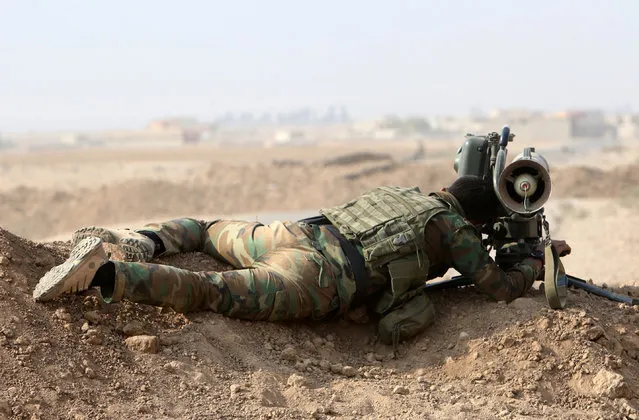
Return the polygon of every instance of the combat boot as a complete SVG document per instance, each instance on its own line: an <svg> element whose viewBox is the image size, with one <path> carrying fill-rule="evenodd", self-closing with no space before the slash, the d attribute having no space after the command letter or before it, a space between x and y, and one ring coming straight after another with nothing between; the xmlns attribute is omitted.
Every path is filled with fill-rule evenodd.
<svg viewBox="0 0 639 420"><path fill-rule="evenodd" d="M101 239L97 237L89 237L79 242L74 248L66 261L60 265L54 267L44 275L36 286L33 292L33 298L39 302L48 301L56 298L64 293L72 293L84 291L88 289L98 269L103 265L109 261Z"/></svg>
<svg viewBox="0 0 639 420"><path fill-rule="evenodd" d="M72 243L74 246L85 238L92 237L99 237L103 242L118 245L124 252L126 261L137 261L146 262L151 261L154 255L156 245L152 239L135 231L127 229L111 229L94 226L81 228L75 231L72 236Z"/></svg>

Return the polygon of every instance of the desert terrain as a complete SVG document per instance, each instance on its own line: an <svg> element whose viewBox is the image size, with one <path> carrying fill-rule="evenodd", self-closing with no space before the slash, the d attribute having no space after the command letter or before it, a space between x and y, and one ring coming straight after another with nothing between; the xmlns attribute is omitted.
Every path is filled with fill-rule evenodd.
<svg viewBox="0 0 639 420"><path fill-rule="evenodd" d="M172 149L143 148L126 150L96 149L0 154L0 418L237 418L602 419L639 419L639 309L571 289L565 310L551 310L537 284L527 295L508 304L490 301L471 287L430 292L437 308L437 322L419 337L401 344L397 353L376 341L374 323L360 324L345 320L322 323L283 324L245 323L210 313L179 314L163 309L124 302L107 306L94 291L47 304L34 304L30 294L41 275L68 256L71 231L85 225L137 227L145 223L183 216L211 219L227 216L269 221L281 216L312 215L317 208L341 203L376 185L419 186L423 191L438 190L455 179L452 162L460 142L426 142L423 158L402 165L401 160L415 152L415 142L268 148L190 146ZM625 294L639 291L639 246L635 238L639 231L639 144L630 143L582 152L577 144L536 143L537 151L548 156L551 165L552 195L546 208L553 238L567 240L573 253L562 260L568 273ZM197 253L163 258L158 261L199 271L226 268L210 257ZM509 146L511 157L529 145L517 140ZM362 160L335 159L358 152ZM119 249L111 248L115 259Z"/></svg>

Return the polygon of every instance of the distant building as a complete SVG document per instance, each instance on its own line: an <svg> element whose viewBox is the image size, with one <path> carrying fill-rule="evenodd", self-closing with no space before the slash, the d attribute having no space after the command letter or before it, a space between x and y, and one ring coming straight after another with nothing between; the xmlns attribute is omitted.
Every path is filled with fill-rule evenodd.
<svg viewBox="0 0 639 420"><path fill-rule="evenodd" d="M567 113L567 117L570 121L571 127L571 136L574 138L616 138L616 128L612 125L608 123L603 112L596 110L591 111L573 111Z"/></svg>
<svg viewBox="0 0 639 420"><path fill-rule="evenodd" d="M265 147L292 146L312 145L317 142L308 135L306 131L297 129L284 129L276 131L271 139L265 142Z"/></svg>
<svg viewBox="0 0 639 420"><path fill-rule="evenodd" d="M182 129L197 127L201 125L198 121L192 118L168 118L166 119L161 119L152 121L148 124L147 129L158 131L167 131L184 130Z"/></svg>
<svg viewBox="0 0 639 420"><path fill-rule="evenodd" d="M486 134L490 132L499 132L504 125L508 125L517 137L529 141L555 140L562 141L570 139L615 139L617 134L616 126L607 120L603 112L597 110L591 111L569 111L547 114L541 112L521 110L492 111L489 118L482 121L475 121L469 124L467 131L476 134Z"/></svg>
<svg viewBox="0 0 639 420"><path fill-rule="evenodd" d="M164 119L155 120L148 124L147 129L153 131L164 133L177 133L181 135L184 144L197 144L204 138L210 137L211 133L215 131L215 127L211 124L202 123L192 118L168 118Z"/></svg>
<svg viewBox="0 0 639 420"><path fill-rule="evenodd" d="M639 115L628 114L618 117L616 125L618 138L624 140L639 140Z"/></svg>

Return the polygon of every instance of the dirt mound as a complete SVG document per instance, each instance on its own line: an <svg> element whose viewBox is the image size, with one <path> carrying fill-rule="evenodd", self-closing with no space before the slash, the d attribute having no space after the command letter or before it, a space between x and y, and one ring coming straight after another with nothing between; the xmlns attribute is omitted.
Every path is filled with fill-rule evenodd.
<svg viewBox="0 0 639 420"><path fill-rule="evenodd" d="M14 233L32 238L46 238L74 230L80 226L96 224L112 224L130 220L154 220L158 217L172 216L211 215L272 211L306 210L341 203L366 190L380 184L413 185L415 180L425 189L440 188L454 178L452 168L433 168L417 164L355 180L347 180L343 178L363 166L333 168L329 169L320 164L298 166L267 163L248 166L215 165L184 183L144 179L93 189L78 190L73 192L44 191L34 188L20 187L0 195L0 224Z"/></svg>
<svg viewBox="0 0 639 420"><path fill-rule="evenodd" d="M369 189L379 185L418 186L424 191L438 190L453 181L456 175L451 164L416 162L405 164L371 162L362 164L325 167L323 163L297 164L274 162L249 165L216 164L183 182L141 179L90 189L71 191L44 191L31 187L20 187L0 194L0 224L19 235L31 238L50 238L86 225L109 225L134 220L155 220L159 217L176 217L198 215L218 215L256 212L305 210L340 204ZM553 169L553 198L580 197L614 198L638 195L639 172L635 164L606 171L582 166Z"/></svg>
<svg viewBox="0 0 639 420"><path fill-rule="evenodd" d="M639 166L638 164L620 166L609 170L604 170L597 168L581 166L563 168L553 173L553 192L562 197L586 198L587 197L610 198L620 197L628 195L638 196L639 190Z"/></svg>
<svg viewBox="0 0 639 420"><path fill-rule="evenodd" d="M339 321L325 323L277 324L240 322L207 312L183 315L149 306L127 303L107 305L93 292L44 305L32 302L31 292L39 277L68 253L68 243L37 244L0 231L0 416L22 418L331 418L521 418L637 418L639 361L638 310L580 292L569 293L570 307L562 311L549 311L540 290L507 305L491 302L471 288L431 292L437 308L437 323L415 339L400 345L397 355L375 340L375 325ZM200 254L186 254L159 261L197 270L223 269L217 261Z"/></svg>

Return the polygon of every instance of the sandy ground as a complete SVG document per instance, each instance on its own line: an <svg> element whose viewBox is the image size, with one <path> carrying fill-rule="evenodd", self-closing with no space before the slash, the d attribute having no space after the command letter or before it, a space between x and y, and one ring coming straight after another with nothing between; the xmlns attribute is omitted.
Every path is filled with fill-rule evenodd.
<svg viewBox="0 0 639 420"><path fill-rule="evenodd" d="M180 216L207 218L236 214L266 221L276 216L295 217L323 206L340 203L377 184L417 185L426 190L437 189L454 179L452 156L458 145L450 143L427 145L426 160L355 178L365 169L387 164L388 160L327 167L328 158L355 151L371 151L399 158L413 152L416 145L408 142L393 146L336 148L331 146L261 150L196 148L173 150L84 151L0 156L0 343L0 418L423 418L554 418L589 419L638 418L639 311L580 291L570 291L568 307L561 311L550 310L541 291L536 290L508 305L491 302L471 288L433 292L439 321L420 336L401 345L397 355L376 340L374 323L358 324L347 321L296 325L239 322L211 313L183 314L128 302L106 306L94 292L45 305L32 303L31 292L41 275L68 255L70 231L88 224L128 226ZM547 209L553 237L568 240L574 252L563 261L570 274L613 286L623 293L636 293L639 267L634 260L639 251L635 236L639 232L638 147L627 145L593 155L565 154L553 164L553 194ZM158 261L196 270L223 269L218 262L196 253Z"/></svg>

